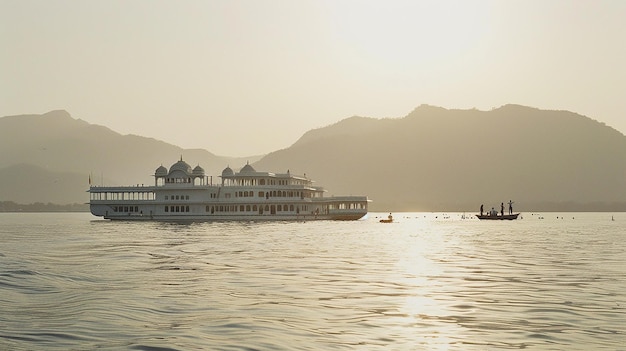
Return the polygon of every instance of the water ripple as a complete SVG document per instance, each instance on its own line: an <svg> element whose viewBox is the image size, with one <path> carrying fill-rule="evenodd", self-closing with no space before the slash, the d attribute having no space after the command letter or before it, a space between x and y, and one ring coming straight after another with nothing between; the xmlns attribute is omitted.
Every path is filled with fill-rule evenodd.
<svg viewBox="0 0 626 351"><path fill-rule="evenodd" d="M576 214L576 220L526 219L504 224L461 219L461 214L399 214L397 223L382 226L373 215L368 220L353 222L261 223L136 223L93 221L87 214L0 214L0 348L13 350L122 349L154 351L201 349L224 350L445 350L525 349L616 350L626 344L623 317L626 313L626 243L623 239L625 216L615 215L616 221L607 222L604 214Z"/></svg>

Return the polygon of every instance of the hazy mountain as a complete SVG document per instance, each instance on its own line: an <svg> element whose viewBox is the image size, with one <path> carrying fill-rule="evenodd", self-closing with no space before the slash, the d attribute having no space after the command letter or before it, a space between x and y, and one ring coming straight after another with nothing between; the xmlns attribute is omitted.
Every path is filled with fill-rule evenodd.
<svg viewBox="0 0 626 351"><path fill-rule="evenodd" d="M72 118L66 111L54 111L41 115L28 115L0 117L0 199L26 203L35 201L60 203L87 202L88 177L91 173L93 184L113 185L152 184L154 171L161 163L168 168L182 156L192 167L200 163L208 175L219 175L227 165L244 165L246 160L255 161L261 157L233 158L217 156L205 150L193 149L184 149L155 139L131 135L122 135L105 127L91 124L81 120Z"/></svg>
<svg viewBox="0 0 626 351"><path fill-rule="evenodd" d="M453 110L423 105L401 119L377 119L352 117L333 125L308 132L290 148L271 153L253 165L258 170L275 170L305 173L335 194L366 194L373 199L372 208L382 210L476 210L483 202L487 208L511 200L516 202L516 208L529 210L538 207L556 209L589 209L589 205L605 208L614 202L623 207L626 203L626 137L617 131L589 118L566 111L548 111L514 105L507 105L491 111Z"/></svg>
<svg viewBox="0 0 626 351"><path fill-rule="evenodd" d="M329 190L329 195L364 194L374 200L371 209L380 211L419 210L447 211L458 210L475 211L482 203L488 208L513 199L517 210L626 210L626 137L610 127L586 117L568 111L548 111L509 104L491 111L452 110L424 105L417 108L404 118L386 119L351 117L329 126L307 132L291 147L271 153L253 165L258 170L305 174ZM168 167L182 157L193 166L200 163L208 175L218 176L227 164L236 169L256 157L234 159L217 156L205 150L186 150L151 138L119 134L105 127L94 125L72 118L66 111L53 111L47 114L0 117L0 201L72 203L86 202L89 173L94 184L116 185L151 184L154 170L161 164Z"/></svg>
<svg viewBox="0 0 626 351"><path fill-rule="evenodd" d="M0 168L0 182L2 182L2 186L0 186L0 201L10 200L25 204L39 202L46 203L50 202L59 204L82 203L88 202L88 195L86 191L88 188L88 176L80 173L50 171L36 166L25 164L19 164L4 168Z"/></svg>

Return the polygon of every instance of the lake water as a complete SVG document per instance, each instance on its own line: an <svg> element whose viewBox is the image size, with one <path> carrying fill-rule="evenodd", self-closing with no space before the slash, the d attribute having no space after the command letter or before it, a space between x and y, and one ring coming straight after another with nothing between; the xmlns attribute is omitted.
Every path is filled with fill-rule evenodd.
<svg viewBox="0 0 626 351"><path fill-rule="evenodd" d="M176 224L103 221L84 213L36 214L5 214L0 214L0 350L387 350L626 350L626 213L558 213L526 214L518 221L481 221L463 218L462 214L394 213L396 223L377 223L385 214L370 213L367 220L348 222L235 222Z"/></svg>

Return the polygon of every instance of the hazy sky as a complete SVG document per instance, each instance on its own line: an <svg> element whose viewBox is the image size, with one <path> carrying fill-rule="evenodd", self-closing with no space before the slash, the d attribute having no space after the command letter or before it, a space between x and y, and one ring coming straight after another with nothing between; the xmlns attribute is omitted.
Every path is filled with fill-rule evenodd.
<svg viewBox="0 0 626 351"><path fill-rule="evenodd" d="M73 117L110 127L115 131L153 137L187 148L204 148L219 155L240 156L264 153L291 146L305 131L328 125L353 115L376 117L403 117L420 104L466 109L474 107L485 111L511 102L546 109L568 110L586 115L626 133L626 1L525 1L363 1L321 0L179 1L135 0L115 1L0 0L0 116L39 113L65 108Z"/></svg>

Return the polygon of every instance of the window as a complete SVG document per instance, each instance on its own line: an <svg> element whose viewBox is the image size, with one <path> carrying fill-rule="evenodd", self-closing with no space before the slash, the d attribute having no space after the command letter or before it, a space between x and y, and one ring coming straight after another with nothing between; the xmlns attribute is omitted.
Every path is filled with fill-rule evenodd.
<svg viewBox="0 0 626 351"><path fill-rule="evenodd" d="M165 196L165 200L168 200L168 196L166 194Z"/></svg>
<svg viewBox="0 0 626 351"><path fill-rule="evenodd" d="M169 210L168 206L165 206L164 209L165 212L170 212L167 210Z"/></svg>

